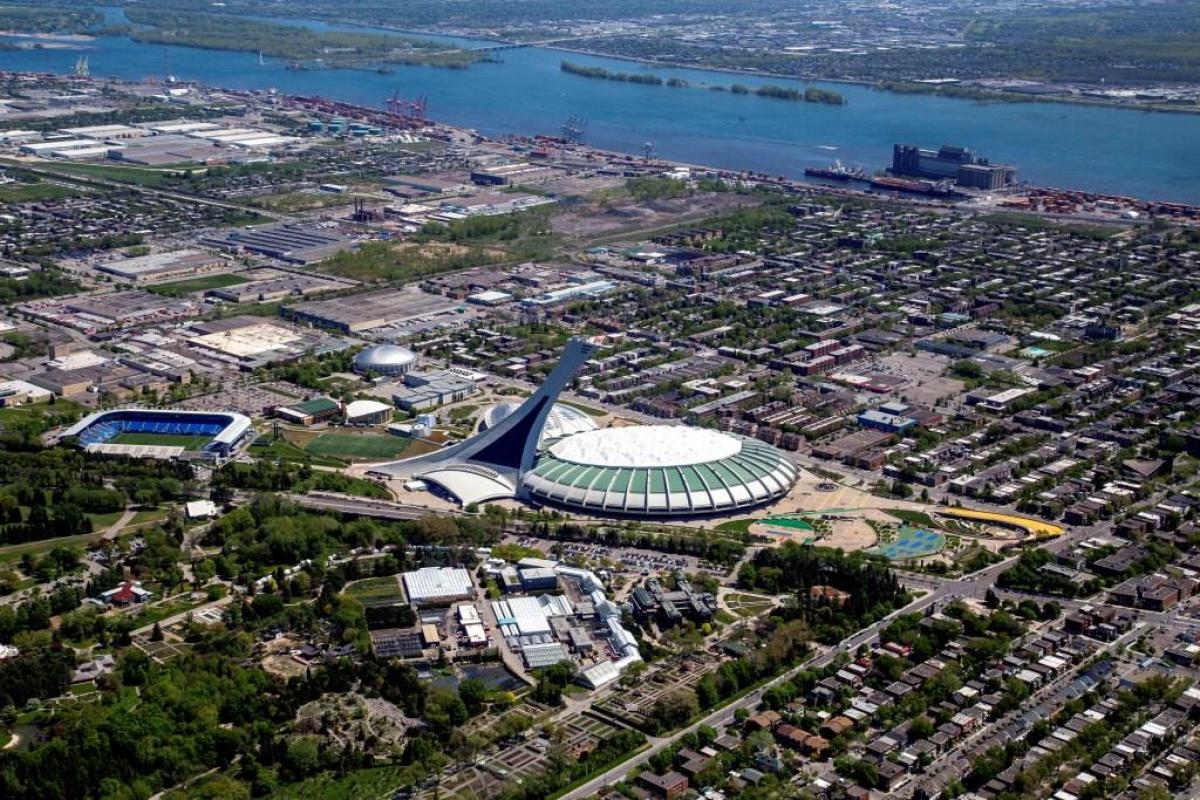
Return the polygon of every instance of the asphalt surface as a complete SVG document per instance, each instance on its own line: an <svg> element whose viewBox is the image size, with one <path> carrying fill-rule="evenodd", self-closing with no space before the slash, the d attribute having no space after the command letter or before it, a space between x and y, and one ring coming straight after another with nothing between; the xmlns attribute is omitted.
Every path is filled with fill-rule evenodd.
<svg viewBox="0 0 1200 800"><path fill-rule="evenodd" d="M316 510L329 511L351 515L397 520L416 520L436 513L440 515L462 513L456 510L435 510L421 506L401 504L366 498L337 497L325 495L304 494L290 494L285 497L296 505Z"/></svg>

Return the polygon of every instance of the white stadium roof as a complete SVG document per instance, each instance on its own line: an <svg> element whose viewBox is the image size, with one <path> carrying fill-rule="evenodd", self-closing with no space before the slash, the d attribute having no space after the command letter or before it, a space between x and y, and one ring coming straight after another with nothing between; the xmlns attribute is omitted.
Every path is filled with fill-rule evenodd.
<svg viewBox="0 0 1200 800"><path fill-rule="evenodd" d="M523 487L533 499L587 513L661 517L680 517L726 513L771 502L786 494L800 473L785 453L762 441L729 433L681 426L654 425L604 429L577 434L552 443L540 453L535 467L522 476Z"/></svg>
<svg viewBox="0 0 1200 800"><path fill-rule="evenodd" d="M544 442L596 429L596 423L590 415L574 407L557 402L551 408L544 423L540 438ZM495 404L487 409L483 414L481 427L482 431L494 427L518 409L522 403L509 401Z"/></svg>
<svg viewBox="0 0 1200 800"><path fill-rule="evenodd" d="M345 409L345 413L347 418L353 419L370 416L385 412L391 413L392 406L375 400L360 399L350 402Z"/></svg>
<svg viewBox="0 0 1200 800"><path fill-rule="evenodd" d="M555 458L580 464L607 467L657 467L680 466L702 463L735 456L740 450L740 441L716 431L682 426L653 425L605 429L582 433L553 444L548 448Z"/></svg>

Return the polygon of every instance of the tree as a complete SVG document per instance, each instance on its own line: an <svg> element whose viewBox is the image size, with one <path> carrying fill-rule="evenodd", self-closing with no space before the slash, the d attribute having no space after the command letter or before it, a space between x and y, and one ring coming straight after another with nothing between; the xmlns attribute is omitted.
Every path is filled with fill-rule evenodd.
<svg viewBox="0 0 1200 800"><path fill-rule="evenodd" d="M321 762L319 744L319 739L314 736L301 736L293 739L288 742L284 758L284 766L297 777L302 777L314 774L320 769Z"/></svg>
<svg viewBox="0 0 1200 800"><path fill-rule="evenodd" d="M688 689L677 689L668 693L655 703L647 717L657 733L671 730L684 724L697 715L701 709L696 693Z"/></svg>
<svg viewBox="0 0 1200 800"><path fill-rule="evenodd" d="M474 678L469 678L461 682L458 688L459 696L466 708L469 715L474 716L482 711L489 695L489 691L486 684L482 680Z"/></svg>
<svg viewBox="0 0 1200 800"><path fill-rule="evenodd" d="M151 661L148 655L140 649L132 648L127 650L122 658L120 671L122 683L127 686L138 686L145 683L150 674Z"/></svg>
<svg viewBox="0 0 1200 800"><path fill-rule="evenodd" d="M151 641L155 642L159 642L163 641L163 633L159 622L155 621L150 638Z"/></svg>

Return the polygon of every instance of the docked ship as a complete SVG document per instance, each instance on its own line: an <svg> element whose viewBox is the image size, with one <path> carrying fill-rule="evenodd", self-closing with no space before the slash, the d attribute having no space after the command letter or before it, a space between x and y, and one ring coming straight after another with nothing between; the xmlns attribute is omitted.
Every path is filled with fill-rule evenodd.
<svg viewBox="0 0 1200 800"><path fill-rule="evenodd" d="M886 176L878 176L870 179L869 183L872 188L904 192L935 197L950 198L959 196L960 193L955 190L952 181L943 181L935 182Z"/></svg>
<svg viewBox="0 0 1200 800"><path fill-rule="evenodd" d="M805 168L804 176L839 181L848 181L854 179L865 179L865 173L859 168L849 168L843 165L840 160L836 160L827 168Z"/></svg>

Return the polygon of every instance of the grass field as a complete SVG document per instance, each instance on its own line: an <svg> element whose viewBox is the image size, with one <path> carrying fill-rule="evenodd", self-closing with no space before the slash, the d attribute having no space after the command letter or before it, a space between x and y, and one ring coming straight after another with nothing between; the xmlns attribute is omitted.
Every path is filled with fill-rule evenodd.
<svg viewBox="0 0 1200 800"><path fill-rule="evenodd" d="M390 435L349 434L344 433L321 433L304 446L305 451L315 455L331 456L353 460L369 460L393 458L397 457L407 449L411 441L406 438Z"/></svg>
<svg viewBox="0 0 1200 800"><path fill-rule="evenodd" d="M249 279L236 275L224 273L222 274L206 275L173 282L158 284L148 287L148 291L159 294L175 296L194 292L227 287L246 283Z"/></svg>
<svg viewBox="0 0 1200 800"><path fill-rule="evenodd" d="M405 598L399 582L394 575L385 577L369 578L356 581L345 588L345 593L357 599L366 607L375 607L388 606L405 602Z"/></svg>
<svg viewBox="0 0 1200 800"><path fill-rule="evenodd" d="M124 445L179 446L187 450L198 450L211 440L212 436L127 432L122 433L111 439L110 443Z"/></svg>
<svg viewBox="0 0 1200 800"><path fill-rule="evenodd" d="M48 183L36 183L32 184L14 183L12 184L0 185L0 203L19 203L32 202L49 199L77 196L81 193L60 185Z"/></svg>
<svg viewBox="0 0 1200 800"><path fill-rule="evenodd" d="M559 399L558 402L581 411L593 417L602 417L604 416L609 412L579 403Z"/></svg>
<svg viewBox="0 0 1200 800"><path fill-rule="evenodd" d="M910 525L916 527L922 527L928 529L935 529L937 526L933 519L925 512L903 509L885 509L886 513L897 518Z"/></svg>
<svg viewBox="0 0 1200 800"><path fill-rule="evenodd" d="M716 526L716 530L727 533L740 534L744 534L748 533L750 526L758 522L760 520L749 518L741 519L728 520L720 523Z"/></svg>
<svg viewBox="0 0 1200 800"><path fill-rule="evenodd" d="M318 466L342 467L346 466L345 460L329 456L320 456L307 452L301 447L286 439L271 441L260 439L251 445L248 449L248 453L257 458L272 460L278 460L285 463L301 463L306 461Z"/></svg>
<svg viewBox="0 0 1200 800"><path fill-rule="evenodd" d="M106 528L98 528L93 533L74 536L56 538L18 544L0 546L0 564L17 561L27 554L33 555L47 552L57 546L82 547L100 540L106 532Z"/></svg>
<svg viewBox="0 0 1200 800"><path fill-rule="evenodd" d="M174 170L161 168L152 169L128 166L97 164L55 164L43 167L65 175L73 175L90 178L104 179L145 186L156 186L162 183L165 177Z"/></svg>

